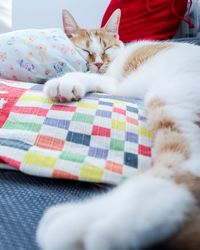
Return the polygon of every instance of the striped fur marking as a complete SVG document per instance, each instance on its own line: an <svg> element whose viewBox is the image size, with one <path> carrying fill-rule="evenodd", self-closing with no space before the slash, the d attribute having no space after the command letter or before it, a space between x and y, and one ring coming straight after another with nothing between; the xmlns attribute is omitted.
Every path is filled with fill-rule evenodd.
<svg viewBox="0 0 200 250"><path fill-rule="evenodd" d="M184 137L181 133L175 132L168 130L160 130L162 131L158 131L156 135L156 140L155 140L157 145L155 145L157 154L164 154L168 152L180 154L182 155L184 159L188 159L190 155L189 145Z"/></svg>
<svg viewBox="0 0 200 250"><path fill-rule="evenodd" d="M148 116L148 120L149 126L152 131L153 135L153 139L154 149L156 153L155 156L154 162L162 165L168 168L173 168L178 166L184 160L188 159L190 156L190 149L186 139L178 127L175 121L171 118L169 116L166 112L165 107L165 103L161 98L156 97L149 102L147 106Z"/></svg>
<svg viewBox="0 0 200 250"><path fill-rule="evenodd" d="M146 108L148 116L149 126L153 133L158 130L163 129L167 129L175 132L180 133L180 131L174 121L166 114L165 107L165 102L161 99L157 97L155 98L149 102Z"/></svg>
<svg viewBox="0 0 200 250"><path fill-rule="evenodd" d="M163 43L159 43L148 45L142 46L144 47L139 48L133 52L128 59L123 68L123 73L122 73L124 77L128 75L133 71L135 71L148 60L153 57L160 52L171 47L172 45L172 43L164 42Z"/></svg>

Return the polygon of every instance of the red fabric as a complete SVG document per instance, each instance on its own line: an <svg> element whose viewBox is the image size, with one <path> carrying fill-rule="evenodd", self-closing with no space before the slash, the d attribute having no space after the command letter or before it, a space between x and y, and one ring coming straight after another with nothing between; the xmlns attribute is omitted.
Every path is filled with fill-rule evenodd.
<svg viewBox="0 0 200 250"><path fill-rule="evenodd" d="M187 6L188 0L111 0L111 1L104 15L101 26L104 26L115 9L121 9L122 14L119 29L119 33L120 39L124 42L130 42L134 40L145 39L161 40L165 39L169 39L173 37L176 33L178 29L179 25L185 14L187 10ZM185 20L189 22L191 20Z"/></svg>

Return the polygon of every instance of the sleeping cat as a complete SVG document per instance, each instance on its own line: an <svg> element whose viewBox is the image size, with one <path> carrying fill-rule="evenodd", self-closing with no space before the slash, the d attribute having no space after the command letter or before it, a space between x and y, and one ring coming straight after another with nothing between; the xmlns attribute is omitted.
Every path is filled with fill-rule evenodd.
<svg viewBox="0 0 200 250"><path fill-rule="evenodd" d="M79 100L88 92L95 91L126 96L134 96L144 99L149 126L153 134L153 168L142 175L131 178L112 191L104 195L82 203L68 204L62 204L49 209L44 215L40 223L37 233L37 241L43 250L111 250L143 249L168 239L166 243L170 249L182 249L195 250L200 249L200 239L199 235L200 229L200 148L200 47L190 44L182 43L147 41L139 41L125 47L118 37L118 27L120 19L120 10L116 10L110 18L104 28L93 30L80 29L71 14L65 10L63 16L65 33L79 50L88 63L89 73L68 73L62 77L50 80L45 84L45 93L51 98L61 102Z"/></svg>

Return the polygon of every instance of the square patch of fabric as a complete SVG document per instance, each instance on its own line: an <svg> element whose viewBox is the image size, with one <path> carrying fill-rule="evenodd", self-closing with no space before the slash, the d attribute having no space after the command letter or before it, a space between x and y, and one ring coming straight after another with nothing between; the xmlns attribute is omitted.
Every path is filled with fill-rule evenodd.
<svg viewBox="0 0 200 250"><path fill-rule="evenodd" d="M133 98L126 98L101 94L90 94L86 96L78 102L64 103L54 103L43 94L41 85L6 81L2 80L0 83L0 97L2 102L0 124L0 160L8 164L13 168L32 175L47 177L69 179L113 184L117 184L123 180L131 176L149 168L151 161L151 134L146 125L144 112L142 102Z"/></svg>

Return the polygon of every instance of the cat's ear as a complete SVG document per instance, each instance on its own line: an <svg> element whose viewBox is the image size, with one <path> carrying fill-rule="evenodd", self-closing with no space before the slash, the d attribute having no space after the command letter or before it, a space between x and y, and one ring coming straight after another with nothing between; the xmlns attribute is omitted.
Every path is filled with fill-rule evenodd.
<svg viewBox="0 0 200 250"><path fill-rule="evenodd" d="M73 36L73 33L75 33L79 27L74 18L68 10L64 9L63 9L62 13L63 23L64 31L65 33L69 38Z"/></svg>
<svg viewBox="0 0 200 250"><path fill-rule="evenodd" d="M107 22L104 27L105 30L110 33L115 37L118 38L118 31L121 15L121 11L120 9L116 9L112 14Z"/></svg>

